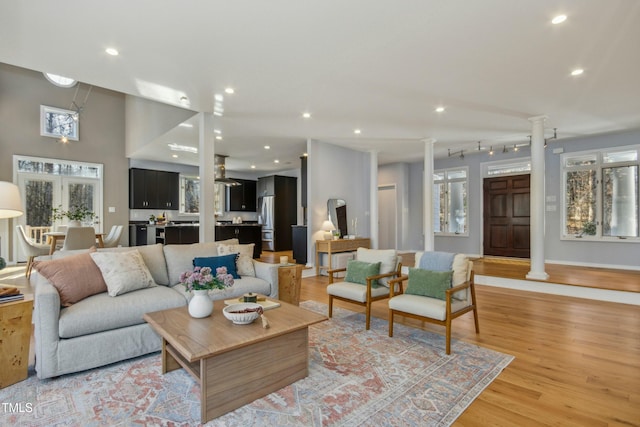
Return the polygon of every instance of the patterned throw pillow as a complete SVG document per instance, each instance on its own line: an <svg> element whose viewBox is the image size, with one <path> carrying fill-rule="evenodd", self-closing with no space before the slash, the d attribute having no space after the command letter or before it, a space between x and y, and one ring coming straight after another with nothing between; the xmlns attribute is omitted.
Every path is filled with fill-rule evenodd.
<svg viewBox="0 0 640 427"><path fill-rule="evenodd" d="M381 262L370 263L354 260L349 260L347 263L347 272L344 280L347 282L356 283L366 285L367 283L366 278L370 276L374 276L379 274ZM378 288L378 280L372 280L372 288Z"/></svg>
<svg viewBox="0 0 640 427"><path fill-rule="evenodd" d="M232 245L218 244L218 254L221 255L234 254L240 254L236 260L237 273L241 276L248 276L255 277L255 270L253 262L253 253L255 244L233 244Z"/></svg>
<svg viewBox="0 0 640 427"><path fill-rule="evenodd" d="M113 297L129 292L141 289L157 286L153 278L140 253L136 249L135 251L119 252L96 252L90 253L91 257L100 270L107 287L109 295Z"/></svg>
<svg viewBox="0 0 640 427"><path fill-rule="evenodd" d="M446 300L446 290L450 288L453 274L453 271L434 271L417 268L409 268L409 276L406 294L411 294Z"/></svg>

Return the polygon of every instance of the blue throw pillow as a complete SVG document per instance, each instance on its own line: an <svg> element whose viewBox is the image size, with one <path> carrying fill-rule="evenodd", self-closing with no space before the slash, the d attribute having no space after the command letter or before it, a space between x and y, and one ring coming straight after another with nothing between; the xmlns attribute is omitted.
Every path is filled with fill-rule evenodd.
<svg viewBox="0 0 640 427"><path fill-rule="evenodd" d="M232 275L234 279L238 279L242 278L238 275L236 265L236 259L239 254L232 254L219 256L207 257L197 257L193 259L193 267L210 267L214 275L218 267L223 267L223 266L227 268L227 273Z"/></svg>

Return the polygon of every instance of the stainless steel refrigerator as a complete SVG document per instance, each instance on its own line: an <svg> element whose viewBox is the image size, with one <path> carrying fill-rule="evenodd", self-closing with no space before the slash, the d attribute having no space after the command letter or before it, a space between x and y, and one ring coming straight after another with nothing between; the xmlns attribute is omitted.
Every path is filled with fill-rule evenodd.
<svg viewBox="0 0 640 427"><path fill-rule="evenodd" d="M274 239L274 208L275 196L264 196L259 198L259 223L262 224L262 250L273 251L275 250Z"/></svg>

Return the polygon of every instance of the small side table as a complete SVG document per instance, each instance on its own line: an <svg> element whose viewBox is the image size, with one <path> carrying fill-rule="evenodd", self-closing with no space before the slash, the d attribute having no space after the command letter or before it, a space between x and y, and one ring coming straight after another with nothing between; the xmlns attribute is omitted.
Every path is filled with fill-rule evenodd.
<svg viewBox="0 0 640 427"><path fill-rule="evenodd" d="M32 327L33 296L25 296L24 300L5 303L0 304L0 368L0 388L3 388L23 380L27 378L27 373L30 342Z"/></svg>
<svg viewBox="0 0 640 427"><path fill-rule="evenodd" d="M299 305L301 284L302 272L303 268L301 264L288 264L282 265L278 268L278 280L279 294L278 299L298 306Z"/></svg>

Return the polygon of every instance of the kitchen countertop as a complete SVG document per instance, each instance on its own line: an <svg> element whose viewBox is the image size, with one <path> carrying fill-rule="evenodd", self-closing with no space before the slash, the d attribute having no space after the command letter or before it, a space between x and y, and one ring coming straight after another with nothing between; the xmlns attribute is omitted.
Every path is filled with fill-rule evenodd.
<svg viewBox="0 0 640 427"><path fill-rule="evenodd" d="M237 223L236 224L229 222L216 222L216 226L227 226L231 227L242 226L256 226L260 227L263 225L256 223L247 223L249 222Z"/></svg>

